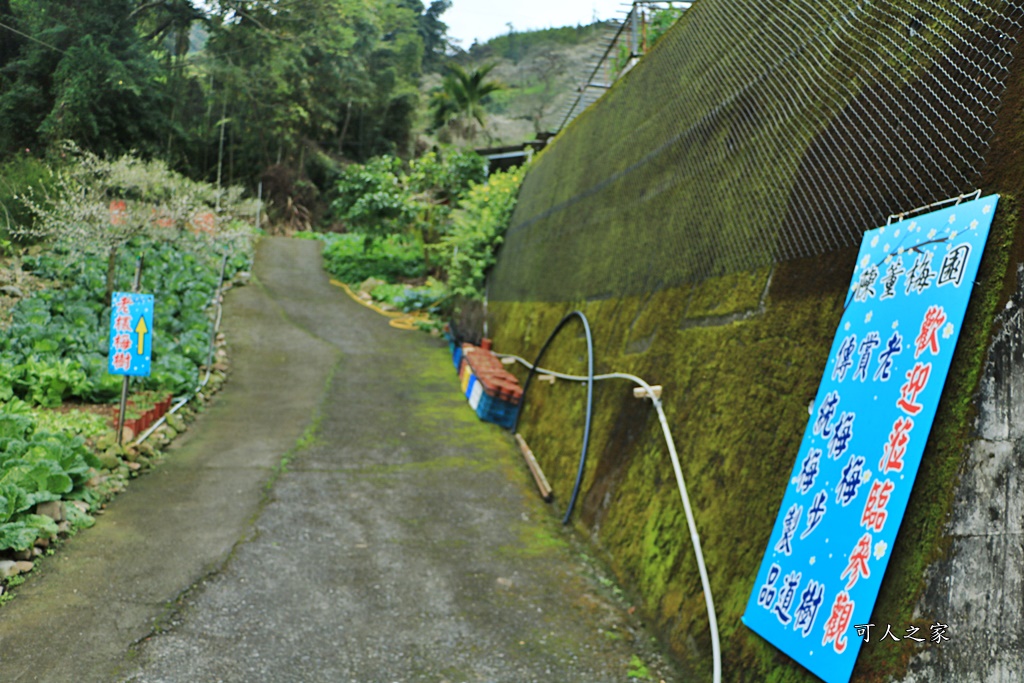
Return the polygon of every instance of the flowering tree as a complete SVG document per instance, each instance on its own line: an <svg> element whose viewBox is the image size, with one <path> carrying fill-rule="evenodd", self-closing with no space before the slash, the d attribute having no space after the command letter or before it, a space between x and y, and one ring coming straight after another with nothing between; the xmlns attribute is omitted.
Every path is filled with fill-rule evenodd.
<svg viewBox="0 0 1024 683"><path fill-rule="evenodd" d="M107 304L114 289L117 250L135 237L147 233L157 237L173 238L179 231L191 230L217 240L234 240L239 231L248 232L248 228L239 224L239 219L254 212L251 205L241 200L241 191L235 188L221 193L221 210L218 215L211 207L216 204L218 191L209 184L192 181L172 171L160 160L147 161L128 154L112 160L66 145L65 154L71 157L70 163L54 173L53 189L44 196L28 195L20 198L36 218L30 226L20 226L11 231L19 239L48 240L82 258L108 256Z"/></svg>

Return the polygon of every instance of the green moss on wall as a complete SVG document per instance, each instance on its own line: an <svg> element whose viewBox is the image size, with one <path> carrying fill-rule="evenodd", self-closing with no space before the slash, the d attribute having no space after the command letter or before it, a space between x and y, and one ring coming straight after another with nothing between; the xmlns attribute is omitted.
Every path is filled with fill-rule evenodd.
<svg viewBox="0 0 1024 683"><path fill-rule="evenodd" d="M818 257L765 266L774 256L792 255L793 226L818 206L823 250L851 242L862 225L836 226L828 218L856 208L844 179L881 170L872 158L883 144L865 145L849 167L837 169L822 161L855 138L879 141L886 121L863 121L850 110L880 97L879 91L851 91L847 101L830 103L816 95L782 119L762 115L778 103L758 100L743 80L756 71L734 62L742 52L756 53L759 30L717 44L722 51L692 51L682 35L686 22L729 8L723 3L701 4L632 72L570 126L539 158L524 183L508 240L493 274L489 320L498 349L532 358L564 315L575 308L586 313L594 329L597 372L631 372L665 388L663 397L692 501L715 597L727 681L805 682L816 679L740 623L800 443L846 294L856 250L847 248ZM627 383L605 382L596 387L591 449L573 524L592 540L697 681L711 675L710 637L693 550L657 418L647 402L635 399ZM1024 68L1010 74L980 186L1003 195L932 431L873 615L873 622L926 626L945 615L917 614L927 568L948 550L944 533L974 420L974 402L996 313L1016 288L1015 266L1024 260L1019 198L1024 196ZM555 508L566 505L575 479L583 430L585 389L580 383L533 384L520 425L555 490ZM870 67L906 73L919 68L897 56L885 64L857 50L852 59L808 49L798 55L824 73L848 73L850 83ZM875 647L862 649L853 680L883 682L901 673L914 649ZM565 331L549 350L543 365L580 375L585 369L586 345L577 326ZM691 106L724 91L737 94L711 117ZM905 208L890 188L880 188L869 204ZM875 31L902 31L882 16L865 27ZM938 56L948 35L938 33L923 50ZM777 8L764 5L752 25L773 21ZM745 263L731 256L730 244L754 255ZM759 164L748 152L759 145L771 163Z"/></svg>
<svg viewBox="0 0 1024 683"><path fill-rule="evenodd" d="M801 260L641 296L563 303L497 302L490 307L497 349L532 358L565 313L577 307L589 317L594 333L598 372L629 371L665 388L663 398L682 463L715 598L727 680L810 681L813 677L740 623L794 461L843 306L856 251L849 249L813 259ZM609 380L597 386L591 447L574 525L596 545L669 642L674 653L698 676L711 674L710 634L696 564L670 463L653 408L633 396L630 384ZM970 433L971 407L1018 226L1016 202L1003 197L943 399L876 608L875 623L911 624L928 564L944 551L943 526L951 506L956 477ZM585 413L585 387L579 382L532 385L520 426L555 490L557 508L567 503L576 474ZM548 367L581 375L585 370L586 342L574 328L555 340L542 363ZM909 649L871 648L862 651L854 680L880 681L900 671ZM922 615L923 627L939 615Z"/></svg>

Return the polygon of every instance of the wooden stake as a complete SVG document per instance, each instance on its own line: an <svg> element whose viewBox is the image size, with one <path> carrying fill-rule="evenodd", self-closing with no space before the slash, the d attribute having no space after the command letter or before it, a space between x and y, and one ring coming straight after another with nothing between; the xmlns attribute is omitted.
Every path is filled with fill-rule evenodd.
<svg viewBox="0 0 1024 683"><path fill-rule="evenodd" d="M553 492L533 454L521 434L516 433L515 437L525 460L532 474L542 498L546 502L551 502L553 498Z"/></svg>

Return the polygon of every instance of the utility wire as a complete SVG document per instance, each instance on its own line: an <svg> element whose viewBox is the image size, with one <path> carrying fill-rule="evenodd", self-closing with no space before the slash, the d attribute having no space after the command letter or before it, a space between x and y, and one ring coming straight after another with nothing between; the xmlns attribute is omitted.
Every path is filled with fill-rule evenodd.
<svg viewBox="0 0 1024 683"><path fill-rule="evenodd" d="M44 46L66 55L66 51L53 45L21 31L4 23L0 22L0 27L5 28L12 32Z"/></svg>

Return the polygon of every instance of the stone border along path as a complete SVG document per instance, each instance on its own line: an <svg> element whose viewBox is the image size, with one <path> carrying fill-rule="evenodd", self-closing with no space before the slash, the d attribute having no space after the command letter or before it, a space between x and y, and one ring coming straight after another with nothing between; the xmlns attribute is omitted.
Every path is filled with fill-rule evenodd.
<svg viewBox="0 0 1024 683"><path fill-rule="evenodd" d="M19 589L19 598L0 610L0 679L6 683L37 681L88 683L271 682L620 682L640 656L654 680L680 680L647 634L612 595L590 560L536 495L510 436L495 426L481 423L465 405L444 344L421 334L399 331L331 286L319 267L319 242L266 237L259 246L253 284L228 293L224 324L232 351L232 373L223 390L170 450L165 461L115 499L95 527L71 539Z"/></svg>

